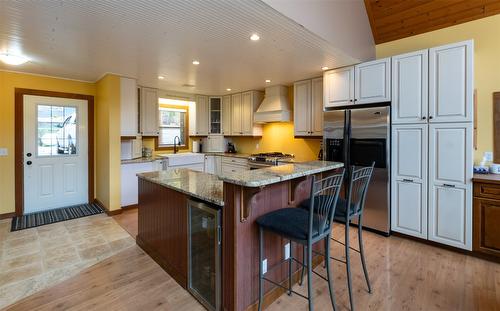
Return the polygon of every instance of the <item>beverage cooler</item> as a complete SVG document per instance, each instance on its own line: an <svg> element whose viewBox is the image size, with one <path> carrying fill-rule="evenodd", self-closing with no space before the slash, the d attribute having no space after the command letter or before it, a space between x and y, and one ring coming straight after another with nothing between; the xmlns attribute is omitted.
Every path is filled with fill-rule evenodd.
<svg viewBox="0 0 500 311"><path fill-rule="evenodd" d="M188 269L188 289L208 310L217 311L221 309L221 242L222 238L221 233L221 212L220 208L203 202L192 200L188 200L188 238L189 242L188 247L189 256Z"/></svg>

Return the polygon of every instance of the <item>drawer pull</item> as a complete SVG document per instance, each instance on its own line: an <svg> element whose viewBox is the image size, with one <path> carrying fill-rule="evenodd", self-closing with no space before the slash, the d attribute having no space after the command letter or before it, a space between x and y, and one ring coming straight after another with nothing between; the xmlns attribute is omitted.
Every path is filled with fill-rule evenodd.
<svg viewBox="0 0 500 311"><path fill-rule="evenodd" d="M457 186L450 184L443 184L443 187L454 188Z"/></svg>
<svg viewBox="0 0 500 311"><path fill-rule="evenodd" d="M415 182L411 179L403 179L403 182L408 182L412 183Z"/></svg>

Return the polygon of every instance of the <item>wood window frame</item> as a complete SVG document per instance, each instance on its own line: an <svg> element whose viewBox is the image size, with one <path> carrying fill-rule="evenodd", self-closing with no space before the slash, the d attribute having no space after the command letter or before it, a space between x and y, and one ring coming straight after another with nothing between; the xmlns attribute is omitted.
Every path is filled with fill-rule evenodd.
<svg viewBox="0 0 500 311"><path fill-rule="evenodd" d="M88 120L88 199L89 203L94 202L94 129L94 96L81 94L58 92L42 90L19 88L15 88L15 216L22 216L24 212L24 99L24 95L40 96L62 98L87 100Z"/></svg>
<svg viewBox="0 0 500 311"><path fill-rule="evenodd" d="M168 104L158 104L158 110L161 106L162 107L166 108L181 109L186 111L185 120L184 139L185 145L180 146L179 145L178 150L189 150L189 106L172 105ZM159 135L154 137L155 145L155 151L159 151L172 150L175 148L172 146L160 146L159 142L160 134L157 134ZM158 126L159 132L161 127L159 121ZM160 115L159 112L158 115Z"/></svg>

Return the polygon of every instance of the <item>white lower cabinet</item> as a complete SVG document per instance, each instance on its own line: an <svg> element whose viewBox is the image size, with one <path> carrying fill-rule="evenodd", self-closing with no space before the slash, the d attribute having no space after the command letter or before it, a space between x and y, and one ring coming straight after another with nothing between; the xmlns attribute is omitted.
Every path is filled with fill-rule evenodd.
<svg viewBox="0 0 500 311"><path fill-rule="evenodd" d="M428 236L430 240L456 247L471 250L472 246L472 184L471 180L473 168L472 159L472 145L473 123L442 123L429 125L429 225Z"/></svg>
<svg viewBox="0 0 500 311"><path fill-rule="evenodd" d="M393 125L392 134L392 205L391 230L459 248L472 250L472 158L472 123L434 123L431 124Z"/></svg>
<svg viewBox="0 0 500 311"><path fill-rule="evenodd" d="M427 239L427 161L428 149L427 151L428 140L427 125L414 124L416 125L403 125L393 126L392 131L392 195L391 226L393 231L402 233L421 238Z"/></svg>
<svg viewBox="0 0 500 311"><path fill-rule="evenodd" d="M430 186L429 199L429 240L456 247L465 249L472 250L472 233L471 229L472 207L471 191L470 187L466 185L460 186L449 186L441 184L434 184Z"/></svg>
<svg viewBox="0 0 500 311"><path fill-rule="evenodd" d="M138 179L136 174L145 172L154 171L154 162L146 162L144 163L139 163L121 164L121 207L124 207L138 204Z"/></svg>
<svg viewBox="0 0 500 311"><path fill-rule="evenodd" d="M211 174L215 174L216 172L216 157L218 156L210 155L205 155L205 164L204 171L207 173Z"/></svg>
<svg viewBox="0 0 500 311"><path fill-rule="evenodd" d="M226 157L222 157L221 162L221 172L222 174L226 174L237 173L249 170L248 161L246 158Z"/></svg>

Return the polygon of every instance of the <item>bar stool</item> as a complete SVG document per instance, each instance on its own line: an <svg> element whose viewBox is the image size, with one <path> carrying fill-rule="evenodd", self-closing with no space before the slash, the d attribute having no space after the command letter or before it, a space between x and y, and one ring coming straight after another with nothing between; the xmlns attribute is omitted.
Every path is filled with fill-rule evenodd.
<svg viewBox="0 0 500 311"><path fill-rule="evenodd" d="M353 311L354 307L352 291L352 282L350 260L350 250L354 250L360 254L363 270L369 293L372 292L365 259L362 235L362 225L364 206L367 192L375 164L374 162L370 167L358 167L352 166L350 171L347 192L347 200L340 198L337 201L337 205L335 209L334 220L345 224L345 242L337 240L332 237L332 240L345 246L346 261L344 261L325 254L325 258L330 258L340 262L346 264L347 279L351 311ZM358 216L358 238L359 250L350 247L349 230L350 222ZM309 203L307 200L300 204L304 210ZM304 272L304 268L302 268L300 285L301 284Z"/></svg>
<svg viewBox="0 0 500 311"><path fill-rule="evenodd" d="M343 180L344 172L343 168L340 174L336 174L317 181L314 175L311 182L311 197L308 209L288 207L271 212L260 217L256 221L259 226L259 299L258 310L262 311L262 301L264 292L263 282L267 281L286 290L289 296L294 293L308 300L309 310L313 311L312 278L313 272L328 282L331 301L334 311L336 307L330 268L329 260L326 261L327 278L313 271L312 266L312 246L323 239L325 246L326 256L330 257L330 245L332 224L336 206ZM292 249L292 241L303 246L308 259L304 258L302 263L295 258L290 250L290 257L271 268L268 271L281 266L284 262L288 262L288 287L284 287L279 283L265 277L262 263L264 255L264 247L263 234L265 230L281 236L290 241L290 249ZM303 269L307 266L308 276L308 297L292 290L292 261L297 262Z"/></svg>

